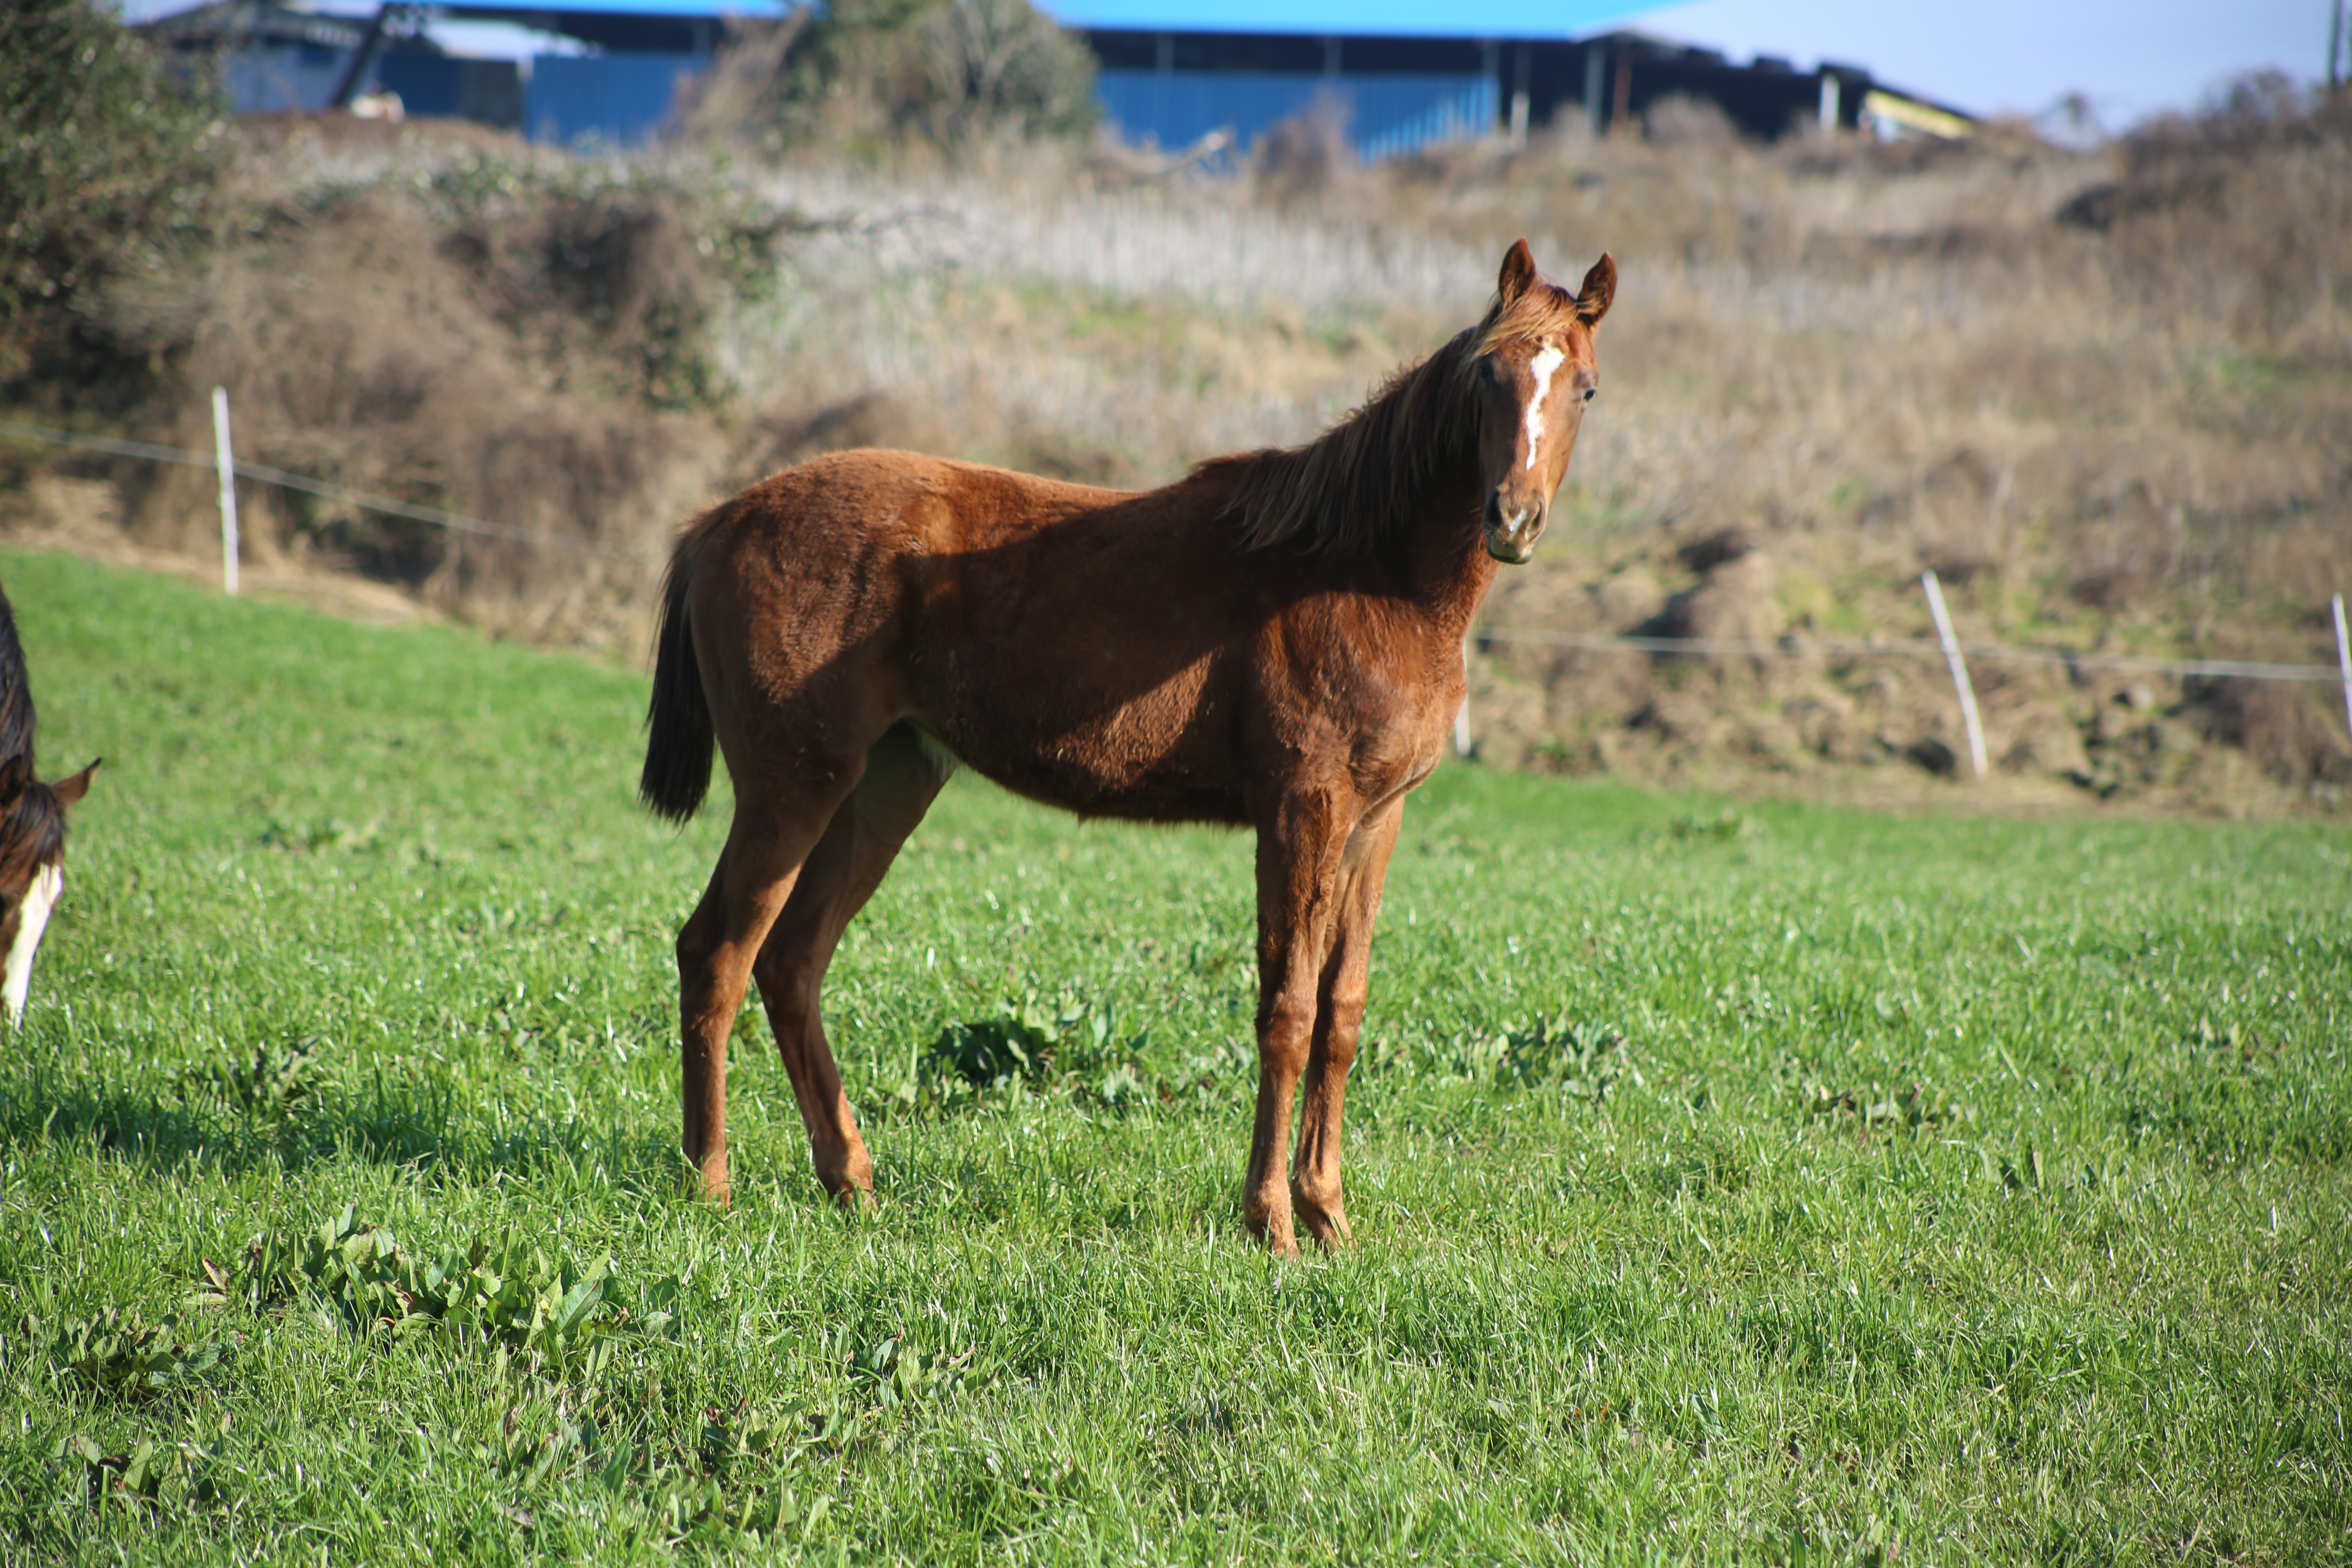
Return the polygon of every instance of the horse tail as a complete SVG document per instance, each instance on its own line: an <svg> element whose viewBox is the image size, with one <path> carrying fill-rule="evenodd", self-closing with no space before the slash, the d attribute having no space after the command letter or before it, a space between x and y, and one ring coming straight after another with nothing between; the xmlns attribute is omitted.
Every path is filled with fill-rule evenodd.
<svg viewBox="0 0 2352 1568"><path fill-rule="evenodd" d="M707 795L713 763L714 728L692 638L688 602L696 562L706 540L725 509L717 509L690 523L677 542L665 577L656 641L656 664L647 720L648 745L638 790L643 803L657 816L682 824L697 814Z"/></svg>

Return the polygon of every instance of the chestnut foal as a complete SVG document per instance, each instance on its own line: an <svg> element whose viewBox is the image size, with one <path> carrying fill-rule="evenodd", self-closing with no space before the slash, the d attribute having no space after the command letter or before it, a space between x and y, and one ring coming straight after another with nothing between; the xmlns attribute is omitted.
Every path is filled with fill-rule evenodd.
<svg viewBox="0 0 2352 1568"><path fill-rule="evenodd" d="M1019 794L1087 816L1253 826L1257 835L1259 1084L1244 1196L1246 1223L1274 1250L1296 1252L1295 1222L1330 1247L1350 1239L1341 1185L1341 1103L1364 1008L1370 936L1405 795L1436 767L1465 692L1464 638L1496 567L1529 560L1597 381L1593 331L1612 301L1616 268L1604 254L1574 294L1542 279L1524 239L1509 248L1486 316L1310 445L1213 458L1168 488L1127 493L895 451L839 452L777 474L694 520L678 539L665 585L641 795L656 813L683 822L705 798L715 740L735 784L734 819L707 892L679 934L685 1151L709 1195L727 1197L726 1043L748 983L757 981L826 1189L847 1204L871 1192L872 1168L820 1019L820 984L838 941L958 763ZM1295 1167L1284 1175L1295 1095L1304 1106Z"/></svg>

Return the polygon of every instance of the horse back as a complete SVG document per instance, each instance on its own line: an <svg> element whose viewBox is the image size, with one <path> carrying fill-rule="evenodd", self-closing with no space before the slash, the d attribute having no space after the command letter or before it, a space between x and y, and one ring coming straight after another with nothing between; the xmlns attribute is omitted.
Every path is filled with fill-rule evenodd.
<svg viewBox="0 0 2352 1568"><path fill-rule="evenodd" d="M706 680L734 680L737 691L714 694L714 710L767 707L806 744L822 724L866 743L891 721L910 721L963 763L1013 791L1080 813L1149 820L1247 822L1252 784L1275 769L1317 762L1396 776L1400 786L1424 773L1420 669L1432 657L1375 607L1382 600L1333 581L1334 563L1288 552L1244 552L1223 501L1229 476L1214 467L1157 491L1118 491L907 453L856 451L830 455L773 477L740 497L702 543L692 613ZM1367 653L1397 669L1366 668Z"/></svg>

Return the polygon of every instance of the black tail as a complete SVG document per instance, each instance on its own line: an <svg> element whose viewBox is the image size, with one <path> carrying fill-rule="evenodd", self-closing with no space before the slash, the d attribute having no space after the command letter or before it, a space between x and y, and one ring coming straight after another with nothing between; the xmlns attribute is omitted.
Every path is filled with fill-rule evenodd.
<svg viewBox="0 0 2352 1568"><path fill-rule="evenodd" d="M698 812L707 794L713 763L714 730L692 640L688 602L697 556L714 517L705 517L688 528L677 543L665 579L656 645L656 665L647 720L648 745L640 782L640 798L654 813L682 825Z"/></svg>

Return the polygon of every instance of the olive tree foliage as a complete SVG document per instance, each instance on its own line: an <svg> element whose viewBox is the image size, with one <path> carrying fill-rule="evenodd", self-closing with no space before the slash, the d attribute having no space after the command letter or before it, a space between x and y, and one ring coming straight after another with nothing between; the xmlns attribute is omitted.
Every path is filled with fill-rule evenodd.
<svg viewBox="0 0 2352 1568"><path fill-rule="evenodd" d="M160 55L95 0L8 0L0 5L0 338L16 335L34 316L71 310L111 273L157 266L205 224L217 170L223 129L215 104L177 79Z"/></svg>
<svg viewBox="0 0 2352 1568"><path fill-rule="evenodd" d="M983 138L1082 135L1095 122L1092 52L1024 0L833 0L822 12L805 6L776 24L738 24L727 50L681 109L688 135L748 142L772 153L812 144L870 152L909 141L926 141L950 150Z"/></svg>

